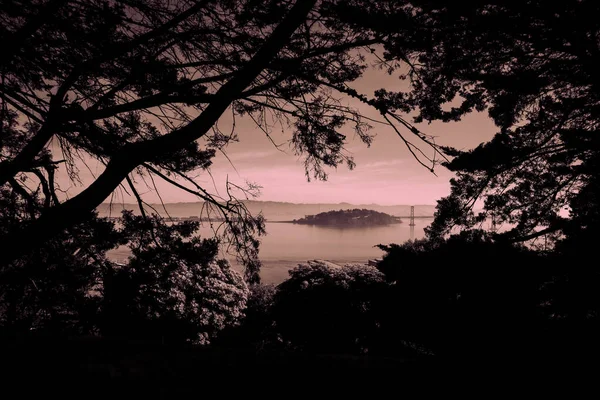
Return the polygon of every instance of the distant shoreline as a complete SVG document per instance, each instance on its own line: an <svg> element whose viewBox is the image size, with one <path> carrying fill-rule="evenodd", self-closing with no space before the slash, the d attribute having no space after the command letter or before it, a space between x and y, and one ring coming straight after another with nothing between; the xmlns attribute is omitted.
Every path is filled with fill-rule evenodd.
<svg viewBox="0 0 600 400"><path fill-rule="evenodd" d="M278 204L288 206L297 206L301 207L306 206L316 206L320 205L323 206L348 207L348 206L365 208L372 207L408 207L412 206L417 207L430 207L435 208L437 204L380 204L376 203L366 204L357 204L345 202L335 203L301 203L285 202L265 200L241 200L242 203L247 203L251 204L255 203L269 205ZM134 202L119 202L116 201L112 202L103 202L98 206L111 206L115 207L124 205L138 208L138 204ZM202 204L205 202L199 201L191 201L187 202L165 202L164 206L173 205L193 205ZM150 203L151 206L163 207L162 203Z"/></svg>
<svg viewBox="0 0 600 400"><path fill-rule="evenodd" d="M291 221L283 220L266 220L266 222L275 223L294 223L300 225L311 225L311 224L303 223L299 223L292 220ZM432 216L414 216L415 219L433 219L436 217ZM399 216L397 218L405 219L409 219L412 217L408 216ZM403 222L395 222L397 223L392 223L395 224L399 224ZM318 224L312 224L314 225L320 225Z"/></svg>
<svg viewBox="0 0 600 400"><path fill-rule="evenodd" d="M205 219L187 218L176 217L172 218L175 222L193 221L202 222L225 222L225 220L216 218L211 220ZM299 225L322 226L336 226L334 225L310 224L306 223L299 223L293 220L265 220L265 223L289 223ZM414 219L434 219L434 216L415 216ZM110 216L112 217L104 217L110 220L116 221L122 218L118 217ZM403 216L397 218L406 219L410 219L410 216ZM389 225L403 223L401 222L397 222ZM169 217L164 217L165 219L169 219Z"/></svg>
<svg viewBox="0 0 600 400"><path fill-rule="evenodd" d="M398 216L403 220L408 220L414 206L414 216L424 223L430 221L435 213L435 206L415 205L403 205L391 206L369 205L333 204L320 203L308 204L281 203L275 202L249 200L243 202L249 214L255 216L262 215L268 223L290 223L295 219L301 219L310 215L317 215L324 212L357 209L364 209L384 213L391 216ZM156 213L165 218L172 217L178 221L188 218L196 220L200 217L204 221L210 223L204 203L200 202L166 203L164 208L160 205L155 207L155 210L145 210L149 214ZM134 204L113 203L112 208L107 204L101 204L96 210L100 217L120 217L123 209L130 210L136 215L141 215L138 206ZM219 223L222 216L215 212L210 219L214 223Z"/></svg>

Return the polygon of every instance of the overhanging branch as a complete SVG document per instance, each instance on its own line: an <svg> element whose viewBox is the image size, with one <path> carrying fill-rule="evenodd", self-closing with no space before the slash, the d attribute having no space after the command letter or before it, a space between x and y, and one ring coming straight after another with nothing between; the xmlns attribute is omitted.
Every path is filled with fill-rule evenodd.
<svg viewBox="0 0 600 400"><path fill-rule="evenodd" d="M1 238L7 250L0 253L0 264L10 262L17 258L32 247L39 246L47 240L67 227L80 222L118 187L131 171L141 164L158 156L175 151L205 135L235 99L258 77L261 72L286 44L292 35L306 18L316 3L316 0L298 0L257 53L252 58L239 72L216 92L213 100L201 114L186 126L163 136L150 140L126 145L112 157L103 173L87 188L75 197L52 209L26 227L8 237ZM21 243L28 243L28 248L24 249Z"/></svg>

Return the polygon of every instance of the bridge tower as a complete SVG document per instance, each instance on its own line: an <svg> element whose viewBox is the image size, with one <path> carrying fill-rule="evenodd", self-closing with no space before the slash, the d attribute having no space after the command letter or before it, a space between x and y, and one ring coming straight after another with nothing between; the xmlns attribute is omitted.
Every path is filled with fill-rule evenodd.
<svg viewBox="0 0 600 400"><path fill-rule="evenodd" d="M411 206L410 217L410 221L409 226L415 226L414 206Z"/></svg>

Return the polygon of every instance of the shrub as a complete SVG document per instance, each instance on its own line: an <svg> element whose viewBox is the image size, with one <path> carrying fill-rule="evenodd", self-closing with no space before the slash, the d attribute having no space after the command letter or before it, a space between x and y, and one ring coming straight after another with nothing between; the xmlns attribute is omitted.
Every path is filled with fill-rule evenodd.
<svg viewBox="0 0 600 400"><path fill-rule="evenodd" d="M248 297L249 290L241 275L234 271L226 260L216 260L218 242L211 239L201 239L195 235L199 224L192 222L166 225L158 218L137 217L124 212L123 231L127 236L133 255L126 266L112 268L105 273L100 291L102 296L101 321L101 333L106 336L121 336L176 342L184 341L206 345L225 327L238 324L242 318Z"/></svg>
<svg viewBox="0 0 600 400"><path fill-rule="evenodd" d="M103 334L107 336L121 336L176 342L185 341L196 344L208 344L222 329L239 324L244 315L249 291L241 275L232 269L225 260L209 262L205 265L198 264L188 265L181 263L165 266L168 274L153 275L149 267L144 271L143 284L138 270L131 270L126 267L118 271L106 285L104 290L103 315Z"/></svg>
<svg viewBox="0 0 600 400"><path fill-rule="evenodd" d="M397 339L415 342L432 350L437 354L459 354L495 351L504 352L529 346L535 333L535 326L541 319L539 289L545 278L545 259L538 254L523 247L495 241L486 234L478 231L465 231L446 240L436 241L420 240L399 245L381 246L388 253L378 267L392 284L390 304L394 311L390 325Z"/></svg>
<svg viewBox="0 0 600 400"><path fill-rule="evenodd" d="M219 335L215 344L222 346L250 349L257 351L279 349L280 345L274 325L272 313L277 290L275 286L271 284L254 284L249 287L249 293L248 300L246 304L245 315L240 325L232 328L223 330Z"/></svg>
<svg viewBox="0 0 600 400"><path fill-rule="evenodd" d="M317 262L307 264L302 264L290 271L290 278L279 285L273 308L273 316L278 334L285 345L293 349L325 353L352 353L357 354L369 352L377 340L380 327L380 312L387 286L383 274L373 267L348 265L340 268L333 268Z"/></svg>

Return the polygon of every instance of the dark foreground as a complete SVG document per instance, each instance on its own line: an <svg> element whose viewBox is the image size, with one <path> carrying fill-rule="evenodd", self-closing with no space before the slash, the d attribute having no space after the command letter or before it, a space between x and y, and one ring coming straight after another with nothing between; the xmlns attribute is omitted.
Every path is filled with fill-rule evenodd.
<svg viewBox="0 0 600 400"><path fill-rule="evenodd" d="M29 395L74 394L89 398L97 395L130 394L169 398L183 394L199 398L238 393L271 397L295 398L302 394L318 394L322 392L388 394L396 399L399 390L414 389L422 391L468 390L480 385L486 386L494 391L505 389L509 386L525 384L543 390L552 390L574 375L579 382L577 388L595 381L598 359L591 354L531 354L520 357L486 359L486 356L447 360L431 356L402 359L393 358L295 354L289 353L258 353L241 350L170 346L153 343L137 343L91 339L38 339L32 340L4 340L0 348L2 352L2 378L4 390L17 390L21 398Z"/></svg>

